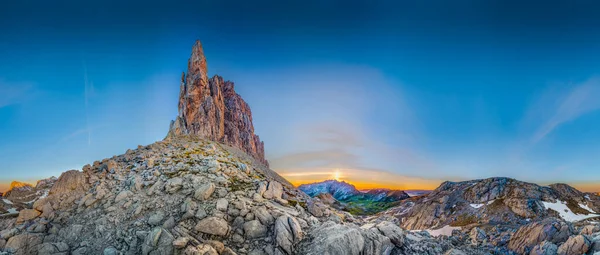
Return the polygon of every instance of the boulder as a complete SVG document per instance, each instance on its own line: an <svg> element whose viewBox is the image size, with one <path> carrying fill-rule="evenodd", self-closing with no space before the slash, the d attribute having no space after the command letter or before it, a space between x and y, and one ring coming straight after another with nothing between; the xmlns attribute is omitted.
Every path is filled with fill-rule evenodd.
<svg viewBox="0 0 600 255"><path fill-rule="evenodd" d="M477 227L473 227L469 233L469 236L473 245L478 245L483 244L486 240L487 242L487 236L484 230L481 229Z"/></svg>
<svg viewBox="0 0 600 255"><path fill-rule="evenodd" d="M215 185L212 183L205 183L207 184L202 184L194 193L194 198L198 199L199 200L208 200L215 190Z"/></svg>
<svg viewBox="0 0 600 255"><path fill-rule="evenodd" d="M142 245L142 254L144 255L153 254L170 255L174 253L173 241L176 240L171 233L164 229L160 227L156 227L148 233Z"/></svg>
<svg viewBox="0 0 600 255"><path fill-rule="evenodd" d="M392 243L389 238L383 235L375 228L371 228L363 231L361 233L364 239L364 243L363 254L390 254L394 247Z"/></svg>
<svg viewBox="0 0 600 255"><path fill-rule="evenodd" d="M398 226L392 223L387 221L383 221L376 225L376 227L379 231L380 233L389 238L391 242L395 245L399 247L402 247L404 243L405 238L405 234L403 230Z"/></svg>
<svg viewBox="0 0 600 255"><path fill-rule="evenodd" d="M70 194L73 192L85 192L87 185L86 178L83 172L75 170L71 170L61 174L61 175L58 179L53 185L49 192L50 195L55 195Z"/></svg>
<svg viewBox="0 0 600 255"><path fill-rule="evenodd" d="M283 187L279 182L275 181L270 181L266 191L264 192L263 197L267 199L280 199L283 197L281 197L283 193Z"/></svg>
<svg viewBox="0 0 600 255"><path fill-rule="evenodd" d="M195 246L188 246L183 252L184 255L219 255L219 253L211 246L207 244L200 244L200 245L193 247Z"/></svg>
<svg viewBox="0 0 600 255"><path fill-rule="evenodd" d="M268 226L273 224L275 220L274 218L269 212L265 206L260 206L254 208L253 212L255 216L263 225L267 225Z"/></svg>
<svg viewBox="0 0 600 255"><path fill-rule="evenodd" d="M214 217L209 217L202 220L197 223L194 229L197 231L204 233L213 235L224 236L228 233L230 228L228 224L224 219L217 217L212 216Z"/></svg>
<svg viewBox="0 0 600 255"><path fill-rule="evenodd" d="M288 254L292 254L293 248L296 244L302 240L304 236L300 225L294 217L286 215L282 215L275 221L274 234L276 241L277 246L281 248L284 253Z"/></svg>
<svg viewBox="0 0 600 255"><path fill-rule="evenodd" d="M217 200L216 205L216 209L223 212L227 211L228 205L228 200L224 198L221 198Z"/></svg>
<svg viewBox="0 0 600 255"><path fill-rule="evenodd" d="M34 209L24 209L20 211L16 221L16 224L20 224L36 218L42 213Z"/></svg>
<svg viewBox="0 0 600 255"><path fill-rule="evenodd" d="M169 179L166 183L165 187L165 191L172 194L176 192L183 187L183 179L179 177L174 177L176 178Z"/></svg>
<svg viewBox="0 0 600 255"><path fill-rule="evenodd" d="M324 254L337 255L360 255L365 247L365 240L359 228L354 226L338 224L330 221L311 231L310 236L310 242L303 242L300 249L300 254L313 255L320 255Z"/></svg>
<svg viewBox="0 0 600 255"><path fill-rule="evenodd" d="M537 245L531 250L530 255L556 255L558 251L558 247L554 244L550 242L546 241L543 242Z"/></svg>
<svg viewBox="0 0 600 255"><path fill-rule="evenodd" d="M69 250L69 246L65 243L64 242L60 242L58 243L44 243L38 246L37 249L38 255L49 255L68 254Z"/></svg>
<svg viewBox="0 0 600 255"><path fill-rule="evenodd" d="M164 212L159 210L159 211L154 212L149 218L147 223L153 226L156 226L161 224L165 216L165 214Z"/></svg>
<svg viewBox="0 0 600 255"><path fill-rule="evenodd" d="M245 222L243 225L244 233L246 238L249 239L254 239L266 236L267 232L267 227L261 224L259 220L251 220L253 221Z"/></svg>
<svg viewBox="0 0 600 255"><path fill-rule="evenodd" d="M574 232L573 228L569 223L553 218L548 218L538 222L534 222L521 227L515 232L509 242L508 247L509 249L521 254L527 253L535 246L545 241L548 241L554 243L561 243L566 241Z"/></svg>
<svg viewBox="0 0 600 255"><path fill-rule="evenodd" d="M36 234L25 233L17 235L10 238L5 245L4 250L11 252L16 255L23 254L31 254L38 249L35 247L43 242L43 236Z"/></svg>
<svg viewBox="0 0 600 255"><path fill-rule="evenodd" d="M584 235L578 235L574 236L571 236L566 242L559 246L558 250L558 254L561 255L584 254L589 250L592 244L590 238Z"/></svg>
<svg viewBox="0 0 600 255"><path fill-rule="evenodd" d="M580 233L580 234L585 235L591 235L595 233L600 232L600 225L588 225L584 227L583 227Z"/></svg>

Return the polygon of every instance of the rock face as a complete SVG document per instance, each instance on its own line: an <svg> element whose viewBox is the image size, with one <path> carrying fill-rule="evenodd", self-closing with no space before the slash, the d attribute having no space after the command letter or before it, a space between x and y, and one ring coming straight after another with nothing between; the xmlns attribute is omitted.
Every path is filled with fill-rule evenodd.
<svg viewBox="0 0 600 255"><path fill-rule="evenodd" d="M234 91L234 83L230 81L224 81L222 77L216 75L209 79L206 59L200 41L196 41L192 49L192 54L188 62L188 71L182 75L179 100L179 115L170 125L169 137L181 135L193 135L219 142L238 148L253 156L256 160L268 166L264 153L264 144L254 132L251 109L248 104Z"/></svg>
<svg viewBox="0 0 600 255"><path fill-rule="evenodd" d="M508 245L508 248L521 254L529 252L535 246L545 241L553 243L558 243L565 242L573 232L573 228L570 224L551 218L542 221L529 224L518 229L516 233L512 237Z"/></svg>

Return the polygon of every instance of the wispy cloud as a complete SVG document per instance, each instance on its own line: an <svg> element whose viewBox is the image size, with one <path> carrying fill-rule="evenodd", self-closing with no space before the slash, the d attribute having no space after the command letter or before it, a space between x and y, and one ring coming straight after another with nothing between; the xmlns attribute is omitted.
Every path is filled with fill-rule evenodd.
<svg viewBox="0 0 600 255"><path fill-rule="evenodd" d="M14 104L18 103L26 97L28 93L33 87L30 83L18 82L8 82L0 78L0 108Z"/></svg>
<svg viewBox="0 0 600 255"><path fill-rule="evenodd" d="M91 145L91 135L92 129L90 128L89 107L89 103L91 95L94 93L94 87L92 82L88 80L88 77L87 66L84 60L83 62L84 76L84 93L85 111L85 115L86 127L88 142L88 146Z"/></svg>
<svg viewBox="0 0 600 255"><path fill-rule="evenodd" d="M594 78L576 86L561 98L555 100L555 105L553 105L551 101L546 107L553 109L553 114L536 130L531 139L531 143L538 143L562 124L574 120L587 113L600 109L600 87L600 78Z"/></svg>

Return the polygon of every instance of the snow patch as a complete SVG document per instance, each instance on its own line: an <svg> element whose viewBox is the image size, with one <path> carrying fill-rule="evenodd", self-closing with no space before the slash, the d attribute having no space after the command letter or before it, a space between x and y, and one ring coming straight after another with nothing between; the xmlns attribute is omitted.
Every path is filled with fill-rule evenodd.
<svg viewBox="0 0 600 255"><path fill-rule="evenodd" d="M7 199L3 199L3 202L6 204L12 205L13 203L13 202Z"/></svg>
<svg viewBox="0 0 600 255"><path fill-rule="evenodd" d="M545 208L550 209L557 211L562 218L567 221L574 222L583 220L589 218L599 217L600 215L596 214L590 214L586 215L578 214L573 213L567 206L565 202L558 200L558 202L554 203L542 201L542 204L543 202Z"/></svg>
<svg viewBox="0 0 600 255"><path fill-rule="evenodd" d="M584 197L588 200L591 200L589 195L585 195Z"/></svg>
<svg viewBox="0 0 600 255"><path fill-rule="evenodd" d="M13 214L18 213L17 209L15 208L11 208L7 210L9 212L7 213Z"/></svg>
<svg viewBox="0 0 600 255"><path fill-rule="evenodd" d="M476 209L483 207L484 205L488 205L492 204L495 200L491 200L483 204L470 204L470 206Z"/></svg>
<svg viewBox="0 0 600 255"><path fill-rule="evenodd" d="M447 236L451 236L453 230L461 230L461 228L459 227L454 227L447 225L443 227L438 229L432 230L428 229L425 231L429 232L429 234L436 237L442 235Z"/></svg>
<svg viewBox="0 0 600 255"><path fill-rule="evenodd" d="M580 204L579 204L580 207L590 212L591 213L597 213L586 205Z"/></svg>

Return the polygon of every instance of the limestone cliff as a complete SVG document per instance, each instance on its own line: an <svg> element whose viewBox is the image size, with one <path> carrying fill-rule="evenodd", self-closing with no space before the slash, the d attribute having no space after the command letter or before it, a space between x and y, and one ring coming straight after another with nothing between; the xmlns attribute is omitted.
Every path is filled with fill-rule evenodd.
<svg viewBox="0 0 600 255"><path fill-rule="evenodd" d="M251 155L258 161L268 166L268 163L264 156L264 144L254 132L251 109L248 104L235 92L233 82L224 80L221 76L216 75L208 79L207 62L200 41L196 41L192 49L192 54L188 62L188 71L182 75L179 100L179 113L176 120L171 123L168 137L183 135L199 136L210 140L220 142L241 149Z"/></svg>

